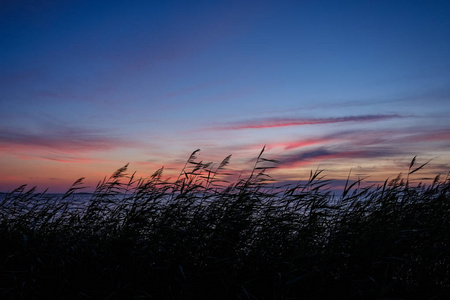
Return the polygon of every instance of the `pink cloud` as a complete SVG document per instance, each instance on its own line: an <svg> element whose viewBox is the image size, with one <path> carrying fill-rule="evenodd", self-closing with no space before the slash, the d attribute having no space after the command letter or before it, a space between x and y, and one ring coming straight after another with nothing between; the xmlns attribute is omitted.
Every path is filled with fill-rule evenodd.
<svg viewBox="0 0 450 300"><path fill-rule="evenodd" d="M333 138L320 138L316 139L309 139L290 142L272 143L267 145L267 148L278 148L276 147L284 148L284 150L291 150L295 149L314 145L323 144L333 141Z"/></svg>
<svg viewBox="0 0 450 300"><path fill-rule="evenodd" d="M42 149L59 151L67 153L76 153L115 149L124 145L131 146L136 145L136 143L102 133L78 128L72 128L60 126L59 128L49 128L38 132L10 129L0 129L0 151L10 151L12 152L30 150Z"/></svg>

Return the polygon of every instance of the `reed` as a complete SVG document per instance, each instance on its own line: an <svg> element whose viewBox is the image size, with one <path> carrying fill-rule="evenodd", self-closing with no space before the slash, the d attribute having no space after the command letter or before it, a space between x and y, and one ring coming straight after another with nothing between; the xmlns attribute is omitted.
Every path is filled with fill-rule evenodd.
<svg viewBox="0 0 450 300"><path fill-rule="evenodd" d="M335 196L328 189L332 183L324 178L321 170L311 172L309 181L287 186L275 186L267 172L276 161L263 158L263 148L250 175L230 184L224 180L230 155L216 167L211 163L198 162L195 150L175 181L162 180L162 168L148 178L136 178L134 174L127 174L127 164L99 183L88 201L81 204L74 200L83 185L82 177L63 195L57 198L22 186L4 196L0 204L0 299L126 299L133 298L156 299L324 299L329 298L356 299L443 299L450 296L450 179L437 176L431 184L412 185L408 177L426 165L416 167L413 159L406 178L398 177L379 186L360 188L359 181L347 184L341 196Z"/></svg>

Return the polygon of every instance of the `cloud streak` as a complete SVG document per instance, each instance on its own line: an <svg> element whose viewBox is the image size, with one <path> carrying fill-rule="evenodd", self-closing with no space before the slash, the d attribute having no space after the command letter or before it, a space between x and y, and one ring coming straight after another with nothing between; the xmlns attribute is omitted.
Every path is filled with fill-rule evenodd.
<svg viewBox="0 0 450 300"><path fill-rule="evenodd" d="M384 148L368 150L369 149L353 150L344 149L340 150L332 150L322 147L309 151L305 151L288 155L284 155L277 159L279 164L282 168L292 168L304 166L312 164L316 164L319 162L332 159L369 159L385 157L390 157L401 154L397 152L393 152L390 148Z"/></svg>
<svg viewBox="0 0 450 300"><path fill-rule="evenodd" d="M227 126L219 127L219 129L233 129L237 130L244 129L255 129L274 128L278 127L299 126L311 125L330 124L336 123L355 122L371 122L380 121L398 118L402 118L403 116L396 114L379 114L377 115L372 115L350 116L330 118L272 118L256 121L251 121L239 122L232 125Z"/></svg>
<svg viewBox="0 0 450 300"><path fill-rule="evenodd" d="M106 150L110 150L125 145L131 146L136 144L130 141L126 141L122 138L113 137L97 132L79 128L59 127L61 128L53 128L42 131L34 132L15 129L0 129L0 151L5 150L25 150L50 149L68 153L79 152L86 152Z"/></svg>

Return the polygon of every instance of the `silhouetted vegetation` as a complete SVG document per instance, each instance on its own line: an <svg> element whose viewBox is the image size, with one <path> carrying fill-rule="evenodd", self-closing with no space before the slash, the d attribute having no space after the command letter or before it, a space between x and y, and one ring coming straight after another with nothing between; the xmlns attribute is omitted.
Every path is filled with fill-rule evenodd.
<svg viewBox="0 0 450 300"><path fill-rule="evenodd" d="M420 169L413 159L406 178L398 177L379 186L361 188L359 181L347 184L341 196L333 196L321 171L312 172L308 181L292 185L275 187L267 173L266 164L274 162L262 157L262 151L251 174L232 183L223 181L229 156L217 167L210 163L197 162L195 150L176 181L162 180L162 168L146 179L126 174L127 166L119 169L108 179L101 182L86 203L74 201L84 179L79 179L65 195L56 198L22 186L5 196L0 203L0 299L293 299L447 299L450 295L450 178L436 178L431 184L412 185L408 177Z"/></svg>

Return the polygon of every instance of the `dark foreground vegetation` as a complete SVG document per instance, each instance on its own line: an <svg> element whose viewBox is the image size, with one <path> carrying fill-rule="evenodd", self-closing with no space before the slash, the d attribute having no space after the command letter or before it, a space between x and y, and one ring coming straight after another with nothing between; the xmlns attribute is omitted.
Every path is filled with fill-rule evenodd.
<svg viewBox="0 0 450 300"><path fill-rule="evenodd" d="M229 156L217 167L197 161L195 151L177 180L163 181L160 169L148 179L138 179L126 173L126 166L98 185L88 202L82 205L74 200L82 185L80 178L64 196L56 198L21 187L6 195L0 204L0 299L397 299L450 299L450 183L448 178L437 178L428 185L412 185L408 177L421 168L412 163L407 174L371 188L361 188L359 181L348 183L342 195L333 196L327 188L330 183L323 178L320 171L311 174L310 179L294 186L274 187L264 165L271 162L259 156L252 174L233 183L220 180L226 172Z"/></svg>

